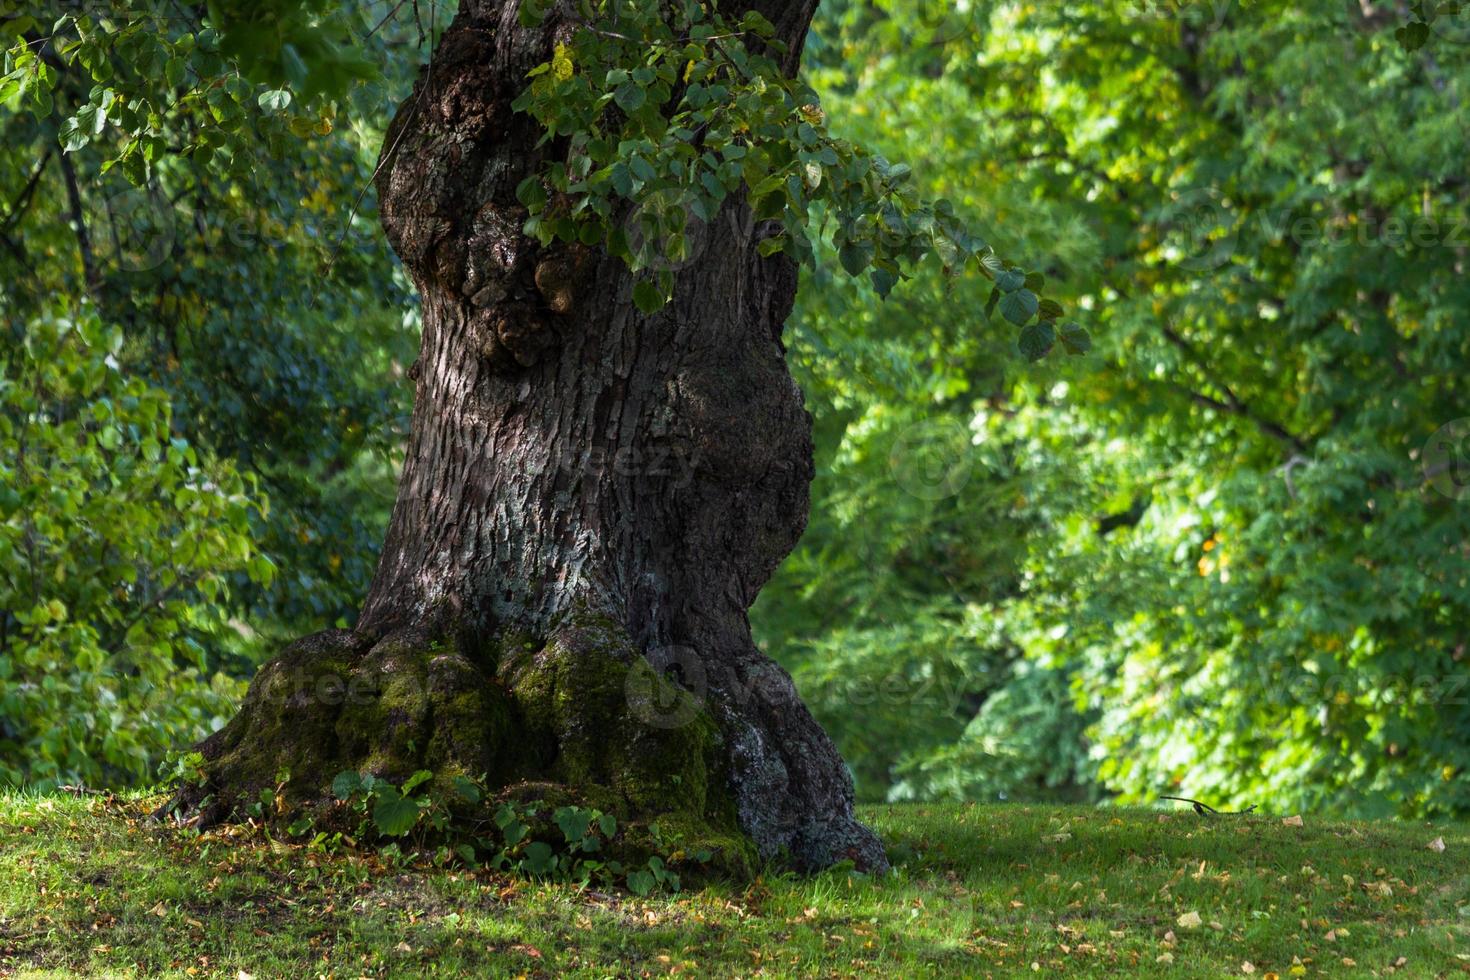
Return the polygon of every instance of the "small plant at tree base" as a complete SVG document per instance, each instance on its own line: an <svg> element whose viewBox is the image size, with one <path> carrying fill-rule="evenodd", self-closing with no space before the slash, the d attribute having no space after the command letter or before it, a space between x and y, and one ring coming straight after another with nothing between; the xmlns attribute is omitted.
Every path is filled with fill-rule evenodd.
<svg viewBox="0 0 1470 980"><path fill-rule="evenodd" d="M442 866L457 860L468 866L564 882L621 886L642 897L658 890L678 891L681 877L668 865L686 860L705 865L713 858L709 851L660 853L668 849L656 823L646 829L656 851L634 865L609 855L607 846L618 837L620 826L617 816L594 808L569 805L548 809L537 804L490 801L483 782L457 775L447 793L434 792L433 773L420 770L398 785L370 774L345 771L334 777L332 790L340 806L357 818L354 834L318 832L308 845L327 848L371 840L387 841L378 852L397 861L418 855ZM288 828L293 836L302 836L317 826L313 818L302 816Z"/></svg>

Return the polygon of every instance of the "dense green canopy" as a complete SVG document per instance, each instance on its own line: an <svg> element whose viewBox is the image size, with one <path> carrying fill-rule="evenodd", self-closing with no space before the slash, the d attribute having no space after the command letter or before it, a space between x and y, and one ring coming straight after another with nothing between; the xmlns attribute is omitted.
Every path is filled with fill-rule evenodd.
<svg viewBox="0 0 1470 980"><path fill-rule="evenodd" d="M888 253L846 199L782 182L781 215L807 205L816 257L786 341L817 421L818 475L812 527L755 609L756 627L845 752L865 798L1146 797L1175 787L1222 804L1262 802L1356 814L1470 813L1470 673L1464 624L1470 620L1470 348L1465 100L1470 97L1470 14L1454 5L1293 2L825 0L803 75L822 102L803 122L905 168L903 262L854 278ZM406 419L417 313L376 226L370 180L386 120L449 13L432 5L293 3L194 6L135 1L97 5L59 22L39 4L0 3L6 58L0 86L0 318L0 776L12 782L145 779L164 752L216 723L254 663L279 637L351 619L374 562ZM1062 304L1092 333L1090 355L1036 361L1043 301ZM981 263L981 240L1038 276L1025 283ZM209 531L202 565L158 545ZM937 214L945 231L924 260L907 244ZM957 239L972 272L945 275ZM160 605L160 574L180 583Z"/></svg>

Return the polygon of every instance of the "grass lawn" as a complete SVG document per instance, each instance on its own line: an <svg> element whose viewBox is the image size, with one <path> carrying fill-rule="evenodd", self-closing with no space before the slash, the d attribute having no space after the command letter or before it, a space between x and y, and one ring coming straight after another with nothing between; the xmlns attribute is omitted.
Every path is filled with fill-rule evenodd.
<svg viewBox="0 0 1470 980"><path fill-rule="evenodd" d="M1191 812L1030 806L916 805L873 807L864 811L889 844L898 871L878 880L836 871L808 879L772 872L750 886L723 885L645 899L476 873L385 866L374 856L314 853L237 831L190 836L150 823L148 798L0 796L0 975L245 976L758 976L883 975L899 980L917 976L1106 975L1232 976L1470 976L1470 827L1306 821L1290 827L1278 817L1200 817Z"/></svg>

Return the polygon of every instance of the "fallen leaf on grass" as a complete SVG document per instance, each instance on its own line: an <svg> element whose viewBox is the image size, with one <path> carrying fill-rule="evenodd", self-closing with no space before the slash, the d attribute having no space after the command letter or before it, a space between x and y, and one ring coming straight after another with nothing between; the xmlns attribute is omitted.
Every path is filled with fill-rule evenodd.
<svg viewBox="0 0 1470 980"><path fill-rule="evenodd" d="M1282 819L1283 825L1293 827L1302 827L1304 824L1303 817L1299 814Z"/></svg>
<svg viewBox="0 0 1470 980"><path fill-rule="evenodd" d="M1437 853L1445 852L1446 846L1442 837L1438 837L1427 845L1427 848Z"/></svg>
<svg viewBox="0 0 1470 980"><path fill-rule="evenodd" d="M1194 911L1190 911L1179 916L1176 921L1178 925L1184 928L1191 929L1198 928L1202 923L1202 919L1198 912Z"/></svg>

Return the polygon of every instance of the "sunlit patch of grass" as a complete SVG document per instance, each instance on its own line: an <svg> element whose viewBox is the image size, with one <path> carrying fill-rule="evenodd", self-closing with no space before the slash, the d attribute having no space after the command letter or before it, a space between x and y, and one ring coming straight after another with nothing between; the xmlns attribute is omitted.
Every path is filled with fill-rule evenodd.
<svg viewBox="0 0 1470 980"><path fill-rule="evenodd" d="M648 899L488 874L391 866L371 854L317 854L238 829L191 836L148 821L151 799L56 796L0 798L0 974L183 976L445 975L612 976L639 975L1011 975L1023 971L1085 976L1168 972L1170 976L1451 975L1470 973L1470 828L1460 825L1335 823L1306 818L1303 827L1285 826L1279 817L1200 817L1191 812L1030 806L908 805L866 809L898 861L894 874L876 879L835 871L806 879L772 870L748 887L726 884Z"/></svg>

